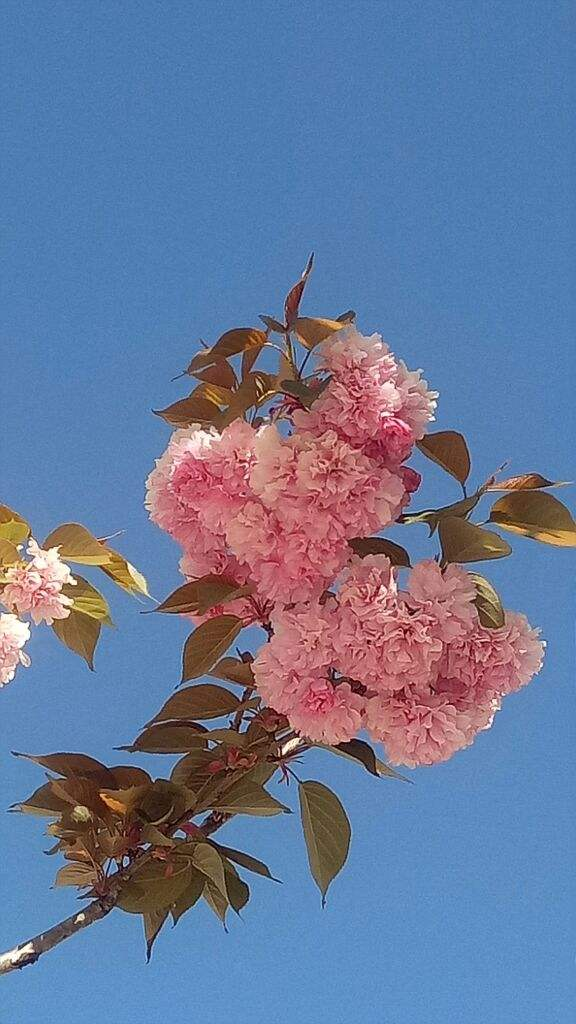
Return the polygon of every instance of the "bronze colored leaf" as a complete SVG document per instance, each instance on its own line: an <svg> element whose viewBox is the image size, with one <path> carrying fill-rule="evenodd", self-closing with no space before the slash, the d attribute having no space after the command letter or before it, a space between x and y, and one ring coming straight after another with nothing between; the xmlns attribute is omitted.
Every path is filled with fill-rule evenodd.
<svg viewBox="0 0 576 1024"><path fill-rule="evenodd" d="M0 538L10 542L15 545L25 543L30 535L31 529L25 519L6 505L0 505Z"/></svg>
<svg viewBox="0 0 576 1024"><path fill-rule="evenodd" d="M273 876L266 864L251 855L217 843L213 843L221 854L229 860L238 864L245 869L274 881L278 882L281 881Z"/></svg>
<svg viewBox="0 0 576 1024"><path fill-rule="evenodd" d="M243 596L247 596L255 590L253 585L240 586L237 582L222 575L214 574L208 574L198 579L193 580L179 587L153 611L174 614L203 614L216 605L225 603Z"/></svg>
<svg viewBox="0 0 576 1024"><path fill-rule="evenodd" d="M251 781L244 776L237 780L222 793L215 798L211 806L215 810L225 813L238 813L259 816L269 816L281 813L291 813L290 809L271 796L264 788Z"/></svg>
<svg viewBox="0 0 576 1024"><path fill-rule="evenodd" d="M315 746L332 752L347 759L355 761L363 765L369 772L377 777L388 777L404 782L409 781L385 763L378 759L370 745L360 740L355 739L348 742L344 742L334 746L317 742Z"/></svg>
<svg viewBox="0 0 576 1024"><path fill-rule="evenodd" d="M177 858L168 865L163 861L152 860L142 865L127 882L122 885L117 901L117 906L129 913L148 913L170 908L187 888L191 878L190 864L187 858Z"/></svg>
<svg viewBox="0 0 576 1024"><path fill-rule="evenodd" d="M198 353L192 360L188 369L194 372L201 368L243 352L252 348L260 348L266 343L267 337L264 332L256 328L236 328L224 333L212 348Z"/></svg>
<svg viewBox="0 0 576 1024"><path fill-rule="evenodd" d="M511 553L511 549L507 542L493 532L473 524L462 518L450 517L439 520L439 532L443 555L446 561L453 563L461 563L505 557Z"/></svg>
<svg viewBox="0 0 576 1024"><path fill-rule="evenodd" d="M249 375L261 353L264 346L259 347L253 347L243 352L241 362L241 377L243 380Z"/></svg>
<svg viewBox="0 0 576 1024"><path fill-rule="evenodd" d="M305 408L310 408L313 403L319 396L328 384L330 379L327 379L320 384L314 387L309 387L303 380L282 380L280 383L280 389L285 393L298 399Z"/></svg>
<svg viewBox="0 0 576 1024"><path fill-rule="evenodd" d="M356 318L356 312L350 309L346 311L335 319L341 323L347 325L354 322Z"/></svg>
<svg viewBox="0 0 576 1024"><path fill-rule="evenodd" d="M576 524L569 511L561 502L552 495L538 491L515 491L498 500L490 511L490 521L511 532L520 534L542 542L557 546L576 546Z"/></svg>
<svg viewBox="0 0 576 1024"><path fill-rule="evenodd" d="M485 491L513 491L538 489L568 486L568 481L551 481L540 474L536 473L529 473L494 482L485 487Z"/></svg>
<svg viewBox="0 0 576 1024"><path fill-rule="evenodd" d="M54 883L54 887L72 886L76 886L80 888L93 886L97 879L97 874L94 868L91 864L77 863L64 866L58 870Z"/></svg>
<svg viewBox="0 0 576 1024"><path fill-rule="evenodd" d="M150 962L154 943L162 927L167 919L169 911L165 910L146 912L142 915L146 945L146 963Z"/></svg>
<svg viewBox="0 0 576 1024"><path fill-rule="evenodd" d="M211 676L236 683L244 687L255 687L255 681L250 662L244 662L232 657L225 657L219 661L210 671Z"/></svg>
<svg viewBox="0 0 576 1024"><path fill-rule="evenodd" d="M403 547L385 538L373 537L367 538L355 538L347 542L357 556L364 557L368 555L381 554L385 555L390 561L393 566L400 567L411 567L409 554Z"/></svg>
<svg viewBox="0 0 576 1024"><path fill-rule="evenodd" d="M207 424L211 423L220 414L220 406L207 397L201 385L185 398L180 400L161 410L153 410L154 414L162 418L172 426L181 427L187 427L194 423Z"/></svg>
<svg viewBox="0 0 576 1024"><path fill-rule="evenodd" d="M77 611L72 608L68 617L64 619L54 620L52 628L59 640L73 652L80 655L86 662L90 669L94 671L94 654L101 630L101 623L96 619Z"/></svg>
<svg viewBox="0 0 576 1024"><path fill-rule="evenodd" d="M118 815L125 816L132 813L143 799L148 791L152 788L151 780L142 784L130 785L126 787L105 789L99 790L99 796L108 809Z"/></svg>
<svg viewBox="0 0 576 1024"><path fill-rule="evenodd" d="M151 787L146 788L144 793L138 804L138 811L143 820L158 825L179 819L185 811L190 810L196 805L196 794L186 786L173 780L156 779Z"/></svg>
<svg viewBox="0 0 576 1024"><path fill-rule="evenodd" d="M220 359L212 365L206 367L195 372L188 368L187 373L192 373L198 379L206 382L218 385L230 391L234 390L237 384L237 380L235 372L231 365L225 359Z"/></svg>
<svg viewBox="0 0 576 1024"><path fill-rule="evenodd" d="M172 907L171 911L174 924L190 909L194 906L202 894L206 880L206 876L190 865L190 879L185 889L175 902Z"/></svg>
<svg viewBox="0 0 576 1024"><path fill-rule="evenodd" d="M314 257L314 253L311 253L306 266L299 281L291 288L286 297L284 306L285 324L290 331L298 315L300 304L305 287L313 267Z"/></svg>
<svg viewBox="0 0 576 1024"><path fill-rule="evenodd" d="M348 856L351 834L350 824L345 811L337 796L327 787L317 781L307 781L299 784L299 793L302 824L311 872L313 877L321 892L323 906L329 885L342 868Z"/></svg>
<svg viewBox="0 0 576 1024"><path fill-rule="evenodd" d="M489 581L481 575L474 573L469 573L476 587L476 597L474 602L477 608L480 622L485 628L490 628L494 629L501 628L505 623L505 615L501 600L495 589Z"/></svg>
<svg viewBox="0 0 576 1024"><path fill-rule="evenodd" d="M11 810L33 815L38 816L56 817L64 812L67 806L67 802L54 793L52 783L48 782L39 788L29 797L23 801L12 805Z"/></svg>
<svg viewBox="0 0 576 1024"><path fill-rule="evenodd" d="M260 315L259 319L264 323L268 330L280 334L286 334L286 327L273 317L266 315Z"/></svg>
<svg viewBox="0 0 576 1024"><path fill-rule="evenodd" d="M220 718L236 711L239 707L240 703L235 694L223 687L210 683L190 686L173 694L163 706L156 716L152 719L153 723L183 719L207 719ZM204 727L198 726L198 731L205 731Z"/></svg>
<svg viewBox="0 0 576 1024"><path fill-rule="evenodd" d="M199 747L190 751L185 757L181 758L173 768L171 774L171 780L176 783L190 787L198 793L202 787L213 775L208 766L215 760L214 752Z"/></svg>
<svg viewBox="0 0 576 1024"><path fill-rule="evenodd" d="M410 524L422 522L426 523L429 528L429 535L432 536L442 518L459 517L466 518L478 503L482 495L478 492L468 497L446 506L436 509L430 509L400 516L398 521L404 524Z"/></svg>
<svg viewBox="0 0 576 1024"><path fill-rule="evenodd" d="M66 523L54 530L44 541L43 548L58 547L61 558L67 561L102 566L110 561L110 551L82 525L75 523Z"/></svg>
<svg viewBox="0 0 576 1024"><path fill-rule="evenodd" d="M127 788L151 784L152 780L148 773L141 768L130 765L113 766L109 770L114 777L115 783L118 788Z"/></svg>
<svg viewBox="0 0 576 1024"><path fill-rule="evenodd" d="M0 566L11 566L21 561L21 556L15 544L10 540L4 539L0 534Z"/></svg>
<svg viewBox="0 0 576 1024"><path fill-rule="evenodd" d="M421 440L417 442L417 446L422 453L445 470L462 484L466 483L470 470L471 463L469 451L464 437L460 433L453 431L443 431L425 435Z"/></svg>
<svg viewBox="0 0 576 1024"><path fill-rule="evenodd" d="M132 744L119 748L133 752L162 753L183 753L199 746L206 747L206 734L199 726L192 722L182 722L176 721L156 724L147 727L135 740Z"/></svg>
<svg viewBox="0 0 576 1024"><path fill-rule="evenodd" d="M294 322L294 330L298 338L306 348L312 349L336 332L342 329L347 325L337 320L319 318L299 317Z"/></svg>
<svg viewBox="0 0 576 1024"><path fill-rule="evenodd" d="M189 636L185 644L183 655L183 663L182 682L199 677L211 670L220 657L224 655L243 627L243 621L235 615L222 615L204 622Z"/></svg>
<svg viewBox="0 0 576 1024"><path fill-rule="evenodd" d="M150 598L147 582L144 576L129 562L118 552L106 546L109 556L109 561L105 564L100 566L101 570L122 589L133 595L140 594Z"/></svg>
<svg viewBox="0 0 576 1024"><path fill-rule="evenodd" d="M103 595L81 576L75 575L76 585L66 584L62 587L62 592L73 600L73 606L74 610L97 620L108 626L113 625L108 604Z"/></svg>
<svg viewBox="0 0 576 1024"><path fill-rule="evenodd" d="M88 778L97 781L99 785L108 786L114 785L115 781L112 771L99 761L87 755L79 753L60 752L46 755L35 755L13 751L14 756L24 758L48 770L64 777Z"/></svg>
<svg viewBox="0 0 576 1024"><path fill-rule="evenodd" d="M207 879L202 893L202 897L224 926L224 929L227 930L225 921L227 912L229 905L227 895L222 895L213 883Z"/></svg>

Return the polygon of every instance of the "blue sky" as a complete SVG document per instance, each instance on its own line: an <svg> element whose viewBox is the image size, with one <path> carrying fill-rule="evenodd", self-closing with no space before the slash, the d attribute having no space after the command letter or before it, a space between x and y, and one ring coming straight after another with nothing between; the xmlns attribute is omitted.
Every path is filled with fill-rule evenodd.
<svg viewBox="0 0 576 1024"><path fill-rule="evenodd" d="M365 331L378 330L441 391L438 427L462 429L470 441L478 480L510 457L513 471L537 470L558 478L571 478L574 303L570 296L574 235L568 207L572 181L569 58L574 27L571 5L563 0L390 0L322 3L242 2L5 0L2 6L2 309L1 498L31 517L40 538L59 522L80 519L100 535L124 529L123 550L147 572L154 595L165 596L177 584L176 549L145 519L143 481L169 432L150 412L185 393L169 379L187 363L198 339L281 309L281 299L313 247L318 257L305 310L328 317L353 306ZM159 941L152 965L145 966L138 920L118 912L2 985L2 1024L86 1024L202 1020L210 1024L348 1024L369 1019L392 1024L569 1024L575 1007L572 554L518 538L512 559L489 569L506 602L542 626L550 648L540 679L506 703L492 730L445 766L413 773L414 786L376 781L346 762L314 756L302 773L331 783L349 810L355 832L350 859L323 912L307 870L296 817L233 823L226 839L264 858L285 885L254 879L252 903L226 936L206 910L197 911ZM43 629L30 644L34 665L1 694L3 807L34 789L41 775L9 752L79 749L107 759L155 712L176 683L184 624L138 614L138 604L110 591L119 630L104 637L93 676ZM37 932L73 909L73 891L49 891L56 863L43 855L42 821L2 814L2 947ZM457 496L450 480L431 467L422 500L427 504ZM402 535L416 555L428 550L419 527Z"/></svg>

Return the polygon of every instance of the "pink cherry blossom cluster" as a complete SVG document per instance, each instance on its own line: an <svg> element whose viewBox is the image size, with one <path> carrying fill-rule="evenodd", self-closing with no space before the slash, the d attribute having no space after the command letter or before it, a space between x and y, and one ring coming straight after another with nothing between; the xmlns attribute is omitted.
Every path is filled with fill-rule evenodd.
<svg viewBox="0 0 576 1024"><path fill-rule="evenodd" d="M21 649L30 637L30 627L17 616L29 616L35 624L44 622L50 625L56 620L68 617L74 600L63 592L63 586L77 584L68 567L60 558L58 548L43 549L31 538L27 548L28 559L7 567L3 573L3 587L0 591L0 602L9 610L9 614L0 613L0 686L11 681L19 664L29 667L30 659Z"/></svg>
<svg viewBox="0 0 576 1024"><path fill-rule="evenodd" d="M525 685L542 666L543 644L523 616L509 611L502 629L483 628L474 602L476 591L470 575L456 565L442 571L434 560L422 561L411 571L405 591L398 588L397 574L385 556L370 556L362 560L355 558L343 573L339 587L325 599L274 610L272 615L273 637L257 654L253 668L259 691L275 710L285 715L296 730L313 741L334 744L351 740L364 727L375 741L382 741L392 764L427 765L447 760L458 750L469 745L479 731L490 726L504 696Z"/></svg>
<svg viewBox="0 0 576 1024"><path fill-rule="evenodd" d="M181 570L191 580L213 572L243 585L250 581L254 593L210 610L207 617L226 612L236 614L247 624L260 620L272 638L258 653L253 668L260 693L275 711L287 717L293 729L313 741L331 744L347 741L366 728L373 739L384 742L391 762L413 766L446 760L492 721L504 695L524 685L540 667L543 646L523 616L508 612L502 629L483 629L475 603L476 590L470 575L455 565L442 570L435 561L423 561L412 570L405 591L398 588L397 573L383 556L354 559L348 541L377 532L395 521L420 483L419 475L404 464L433 416L437 396L420 376L397 361L379 335L364 337L352 326L340 329L318 347L318 367L329 377L309 411L291 401L283 407L293 431L285 436L272 421L256 429L239 419L220 432L197 425L176 432L147 480L147 505L152 519L183 547Z"/></svg>
<svg viewBox="0 0 576 1024"><path fill-rule="evenodd" d="M353 327L345 327L319 347L320 368L330 373L329 383L311 411L293 412L293 433L286 438L273 423L257 429L238 419L220 433L197 425L175 432L166 450L148 479L146 503L154 522L175 538L184 548L183 570L191 579L216 571L243 582L250 577L263 601L281 605L318 598L344 567L351 553L347 542L353 537L381 530L396 520L420 482L419 475L403 464L434 413L436 396L421 378L396 360L378 334L365 338Z"/></svg>

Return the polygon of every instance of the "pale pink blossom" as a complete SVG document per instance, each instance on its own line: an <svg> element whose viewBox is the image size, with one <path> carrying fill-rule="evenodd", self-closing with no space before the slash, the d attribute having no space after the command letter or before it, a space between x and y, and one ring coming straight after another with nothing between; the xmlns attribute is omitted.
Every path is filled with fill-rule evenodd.
<svg viewBox="0 0 576 1024"><path fill-rule="evenodd" d="M361 729L365 700L353 692L350 686L345 681L335 685L326 678L313 680L287 715L291 725L301 735L314 741L333 745L351 740Z"/></svg>
<svg viewBox="0 0 576 1024"><path fill-rule="evenodd" d="M299 527L321 517L330 519L335 530L340 530L345 537L368 534L389 525L399 513L405 489L398 477L381 467L340 439L333 430L318 436L298 432L284 439L273 425L261 430L255 443L256 460L250 476L251 487L268 508L281 512L283 520Z"/></svg>
<svg viewBox="0 0 576 1024"><path fill-rule="evenodd" d="M207 430L198 425L174 432L167 448L147 480L146 506L153 521L180 542L191 555L208 560L212 551L217 558L225 551L224 533L230 518L239 510L250 495L248 477L254 458L255 430L242 420L236 420L220 434L213 429Z"/></svg>
<svg viewBox="0 0 576 1024"><path fill-rule="evenodd" d="M436 620L435 635L445 642L449 642L470 632L479 620L474 601L476 597L476 588L470 575L459 566L450 564L442 571L436 561L429 559L420 562L411 570L405 598L410 607L423 609L429 616Z"/></svg>
<svg viewBox="0 0 576 1024"><path fill-rule="evenodd" d="M56 619L63 619L69 616L74 600L62 592L63 585L75 585L75 581L68 566L60 559L57 547L42 550L34 540L30 540L26 549L31 561L11 566L6 570L5 576L7 583L3 590L2 601L9 608L13 609L20 615L30 614L33 621L37 624L43 621L50 625Z"/></svg>
<svg viewBox="0 0 576 1024"><path fill-rule="evenodd" d="M478 623L475 629L447 646L442 663L441 674L448 679L457 680L479 699L491 694L501 696L515 691L528 683L541 668L544 652L544 644L539 638L539 630L532 628L523 614L507 611L505 615L505 625L498 629L484 628Z"/></svg>
<svg viewBox="0 0 576 1024"><path fill-rule="evenodd" d="M28 623L20 621L14 614L0 613L0 687L13 680L18 665L30 666L30 660L28 656L22 649L30 637L30 627Z"/></svg>
<svg viewBox="0 0 576 1024"><path fill-rule="evenodd" d="M416 767L422 765L429 765L448 760L455 752L469 745L479 731L489 727L498 706L496 702L489 699L480 704L464 700L455 700L443 693L411 693L384 695L373 698L366 703L365 721L371 738L384 744L388 759L394 764Z"/></svg>

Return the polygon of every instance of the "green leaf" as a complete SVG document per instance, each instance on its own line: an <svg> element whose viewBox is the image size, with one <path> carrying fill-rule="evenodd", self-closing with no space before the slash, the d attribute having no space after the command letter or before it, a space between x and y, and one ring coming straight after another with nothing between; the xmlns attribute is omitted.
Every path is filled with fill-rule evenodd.
<svg viewBox="0 0 576 1024"><path fill-rule="evenodd" d="M191 855L191 861L195 868L210 880L223 896L227 896L227 891L224 867L222 858L214 847L207 842L200 842L192 846Z"/></svg>
<svg viewBox="0 0 576 1024"><path fill-rule="evenodd" d="M478 503L482 495L479 492L450 505L442 507L438 509L429 509L414 513L406 514L400 516L398 521L404 524L410 524L424 522L429 526L430 537L438 527L440 521L445 518L466 518Z"/></svg>
<svg viewBox="0 0 576 1024"><path fill-rule="evenodd" d="M407 551L399 545L385 538L373 537L367 538L354 538L347 542L357 556L364 557L368 555L381 554L385 555L390 561L393 566L402 567L411 567L410 557Z"/></svg>
<svg viewBox="0 0 576 1024"><path fill-rule="evenodd" d="M274 877L265 863L248 854L220 844L213 841L219 852L229 860L238 864L245 869L274 881L279 882L280 880Z"/></svg>
<svg viewBox="0 0 576 1024"><path fill-rule="evenodd" d="M567 481L551 481L540 474L536 473L530 473L509 478L499 481L494 480L484 488L487 491L514 491L561 487L569 485Z"/></svg>
<svg viewBox="0 0 576 1024"><path fill-rule="evenodd" d="M183 663L182 682L196 678L210 671L218 660L228 649L243 627L243 621L235 615L222 615L204 622L189 636L185 644L183 655Z"/></svg>
<svg viewBox="0 0 576 1024"><path fill-rule="evenodd" d="M480 622L485 628L491 628L495 629L500 628L505 625L505 614L500 597L490 582L481 575L474 573L469 573L476 587L476 597L474 602L477 608Z"/></svg>
<svg viewBox="0 0 576 1024"><path fill-rule="evenodd" d="M529 537L538 541L556 546L576 546L576 523L566 506L552 495L538 491L520 491L513 492L498 500L492 508L489 519L503 529Z"/></svg>
<svg viewBox="0 0 576 1024"><path fill-rule="evenodd" d="M213 809L225 813L246 814L258 816L269 816L281 813L291 813L290 809L273 797L262 787L251 781L244 776L235 782L222 793L214 799L211 805Z"/></svg>
<svg viewBox="0 0 576 1024"><path fill-rule="evenodd" d="M241 911L248 902L250 897L250 890L247 884L240 877L231 863L226 863L225 868L226 891L229 903L233 910L239 915Z"/></svg>
<svg viewBox="0 0 576 1024"><path fill-rule="evenodd" d="M21 556L15 544L10 540L3 538L0 534L0 566L11 566L21 561Z"/></svg>
<svg viewBox="0 0 576 1024"><path fill-rule="evenodd" d="M108 604L103 595L81 576L75 575L76 585L66 584L62 587L62 592L73 600L73 608L76 612L81 613L97 620L108 626L113 625Z"/></svg>
<svg viewBox="0 0 576 1024"><path fill-rule="evenodd" d="M505 557L511 553L511 549L507 542L494 533L471 523L464 519L450 517L439 521L439 532L443 555L446 560L451 563L461 563Z"/></svg>
<svg viewBox="0 0 576 1024"><path fill-rule="evenodd" d="M323 906L329 885L343 867L348 855L351 835L351 828L345 811L337 796L327 787L317 781L307 781L299 784L299 793L302 824L312 876L321 892Z"/></svg>
<svg viewBox="0 0 576 1024"><path fill-rule="evenodd" d="M181 722L180 721L155 724L148 727L138 736L132 744L118 748L132 752L163 753L183 753L199 746L206 747L206 733L201 727L191 722Z"/></svg>
<svg viewBox="0 0 576 1024"><path fill-rule="evenodd" d="M379 778L383 776L406 782L409 781L385 763L378 759L370 745L363 741L355 739L348 742L344 742L334 746L326 744L316 743L316 747L330 751L338 755L361 764L372 774Z"/></svg>
<svg viewBox="0 0 576 1024"><path fill-rule="evenodd" d="M208 766L215 760L214 752L201 748L196 748L188 753L185 757L181 758L173 768L171 774L171 781L188 786L198 792L207 781L214 776Z"/></svg>
<svg viewBox="0 0 576 1024"><path fill-rule="evenodd" d="M334 333L342 329L347 325L342 322L335 320L321 318L297 317L293 328L298 338L306 348L311 349L315 347Z"/></svg>
<svg viewBox="0 0 576 1024"><path fill-rule="evenodd" d="M83 526L76 523L66 523L54 530L44 541L43 548L59 547L60 557L65 560L85 564L89 564L101 566L110 561L110 551Z"/></svg>
<svg viewBox="0 0 576 1024"><path fill-rule="evenodd" d="M161 910L157 911L146 912L142 915L146 945L146 961L150 963L153 945L158 935L168 916L168 910Z"/></svg>
<svg viewBox="0 0 576 1024"><path fill-rule="evenodd" d="M177 692L166 702L150 724L165 721L184 719L199 719L206 720L223 717L238 710L240 703L235 694L223 687L208 683L194 685Z"/></svg>
<svg viewBox="0 0 576 1024"><path fill-rule="evenodd" d="M81 863L72 863L60 868L56 876L54 883L54 887L72 886L83 887L89 887L93 886L97 879L97 873L92 865Z"/></svg>
<svg viewBox="0 0 576 1024"><path fill-rule="evenodd" d="M149 913L169 909L184 892L191 880L190 864L187 858L178 857L169 863L153 860L144 863L127 882L122 885L117 901L117 906L129 913Z"/></svg>
<svg viewBox="0 0 576 1024"><path fill-rule="evenodd" d="M144 576L129 562L119 553L111 548L105 547L109 555L109 560L107 564L100 566L101 570L118 586L125 591L133 595L140 594L150 598L147 582Z"/></svg>
<svg viewBox="0 0 576 1024"><path fill-rule="evenodd" d="M77 611L72 607L68 618L53 621L52 628L57 637L64 645L84 659L90 669L94 670L94 654L101 630L101 623L96 619Z"/></svg>
<svg viewBox="0 0 576 1024"><path fill-rule="evenodd" d="M469 451L464 437L460 433L453 431L442 431L425 435L417 444L418 449L427 457L440 466L462 484L466 482L470 472L471 463Z"/></svg>
<svg viewBox="0 0 576 1024"><path fill-rule="evenodd" d="M190 909L194 906L202 894L206 881L206 876L190 865L190 879L185 889L172 906L172 914L174 925L176 925L179 919Z"/></svg>
<svg viewBox="0 0 576 1024"><path fill-rule="evenodd" d="M225 921L229 903L227 895L223 895L214 884L207 880L203 890L202 897L206 902L210 908L223 924L226 931L226 925Z"/></svg>
<svg viewBox="0 0 576 1024"><path fill-rule="evenodd" d="M25 519L6 505L0 505L0 538L1 538L15 545L18 545L26 542L30 535L31 529Z"/></svg>

